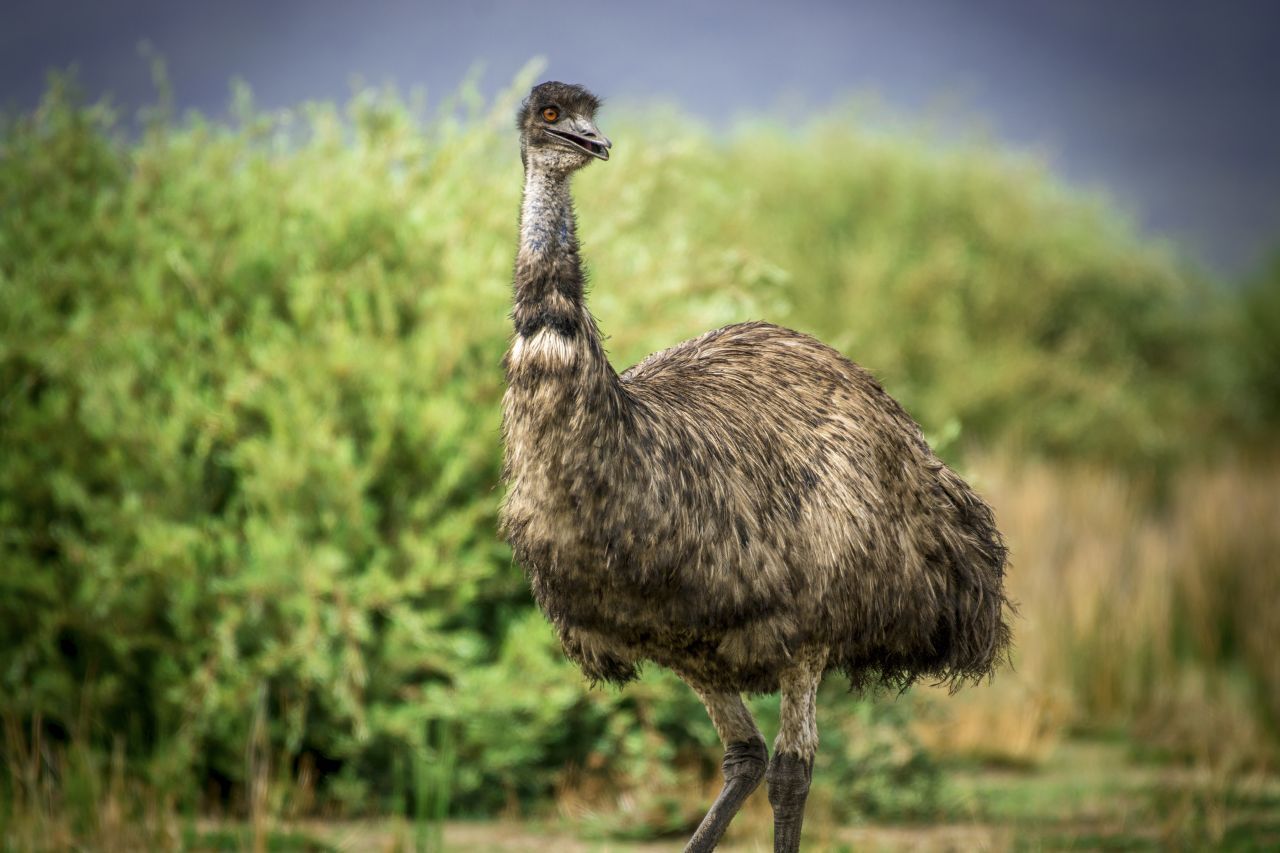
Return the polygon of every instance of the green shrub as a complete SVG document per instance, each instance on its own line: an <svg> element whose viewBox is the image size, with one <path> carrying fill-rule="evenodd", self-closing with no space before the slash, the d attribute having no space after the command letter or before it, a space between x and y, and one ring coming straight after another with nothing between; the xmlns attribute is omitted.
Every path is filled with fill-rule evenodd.
<svg viewBox="0 0 1280 853"><path fill-rule="evenodd" d="M123 733L134 752L188 791L205 775L245 784L245 747L256 720L266 719L279 772L307 753L344 768L345 789L392 798L402 781L384 772L404 749L427 750L426 728L433 719L466 722L457 801L461 809L499 807L509 792L528 799L547 794L551 772L591 747L602 716L579 678L555 655L546 661L553 693L515 690L508 626L546 647L551 633L532 613L525 582L496 533L501 372L520 175L509 128L513 95L462 125L445 117L417 130L409 110L387 93L359 95L344 118L323 104L268 118L246 111L240 127L155 125L136 146L115 140L108 110L79 107L59 84L35 113L9 126L0 163L3 417L3 569L0 578L2 713L69 731L87 708L92 740ZM750 298L694 289L676 275L660 290L632 289L616 302L628 315L669 318L656 334L681 337L752 311Z"/></svg>
<svg viewBox="0 0 1280 853"><path fill-rule="evenodd" d="M1240 394L1250 405L1251 412L1264 433L1272 435L1280 424L1280 248L1276 248L1263 268L1246 282L1238 306L1239 338L1245 387Z"/></svg>
<svg viewBox="0 0 1280 853"><path fill-rule="evenodd" d="M1176 457L1189 448L1188 427L1203 437L1216 412L1203 410L1212 380L1202 361L1214 342L1199 312L1214 295L1161 251L1138 243L1123 220L1100 204L1065 192L1037 163L1018 161L977 146L937 150L909 133L881 134L859 128L858 114L829 116L795 133L756 128L736 135L722 151L706 144L696 169L730 197L723 212L698 195L697 205L711 211L701 246L750 246L786 284L781 293L794 308L782 318L838 347L875 373L936 438L958 431L969 444L1011 443L1034 452L1136 464ZM676 173L664 195L695 179Z"/></svg>

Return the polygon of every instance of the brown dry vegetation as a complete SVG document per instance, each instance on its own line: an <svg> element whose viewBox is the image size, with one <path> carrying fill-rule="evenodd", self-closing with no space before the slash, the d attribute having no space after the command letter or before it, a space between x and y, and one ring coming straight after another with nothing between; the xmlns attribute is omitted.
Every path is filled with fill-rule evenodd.
<svg viewBox="0 0 1280 853"><path fill-rule="evenodd" d="M1258 763L1272 759L1271 736L1280 717L1280 665L1274 651L1280 631L1280 467L1241 461L1177 473L1168 483L1149 482L1102 468L1060 468L988 457L972 465L972 476L996 507L1013 556L1008 582L1020 609L1014 670L998 677L989 687L930 702L932 712L917 723L920 736L935 751L1035 764L1067 730L1113 728L1132 722L1138 734L1179 759Z"/></svg>

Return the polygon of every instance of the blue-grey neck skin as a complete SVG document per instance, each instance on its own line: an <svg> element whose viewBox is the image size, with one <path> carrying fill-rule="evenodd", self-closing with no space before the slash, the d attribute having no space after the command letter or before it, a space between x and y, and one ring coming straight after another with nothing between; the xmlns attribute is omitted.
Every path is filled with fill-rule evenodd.
<svg viewBox="0 0 1280 853"><path fill-rule="evenodd" d="M537 330L528 326L534 318L521 316L529 307L552 308L552 315L581 310L583 291L583 276L576 235L576 225L570 189L570 176L568 172L542 167L535 162L527 169L520 217L520 240L515 273L517 331L528 335Z"/></svg>
<svg viewBox="0 0 1280 853"><path fill-rule="evenodd" d="M576 234L576 226L570 189L570 172L545 163L543 157L535 156L528 160L521 211L519 247L515 265L513 321L518 338L532 339L545 329L555 340L542 339L543 349L562 350L565 345L576 347L587 342L593 330L584 306L584 278ZM520 347L519 356L532 353L525 347Z"/></svg>
<svg viewBox="0 0 1280 853"><path fill-rule="evenodd" d="M575 249L576 231L568 174L535 167L527 172L522 196L520 253L532 259L544 259L553 254L562 254Z"/></svg>

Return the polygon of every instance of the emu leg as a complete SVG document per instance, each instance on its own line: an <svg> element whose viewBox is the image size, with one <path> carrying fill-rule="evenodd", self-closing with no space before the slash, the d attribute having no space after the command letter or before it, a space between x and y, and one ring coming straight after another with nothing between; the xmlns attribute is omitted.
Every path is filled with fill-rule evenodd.
<svg viewBox="0 0 1280 853"><path fill-rule="evenodd" d="M694 687L702 700L726 749L722 765L724 786L685 848L685 853L704 853L715 848L732 820L750 794L757 788L765 774L768 757L766 744L739 694L705 690Z"/></svg>
<svg viewBox="0 0 1280 853"><path fill-rule="evenodd" d="M813 762L818 740L816 720L816 694L825 666L826 650L809 650L797 657L794 665L783 672L780 679L781 697L781 726L775 743L774 756L767 772L768 794L774 814L774 853L798 853L806 801L812 775Z"/></svg>

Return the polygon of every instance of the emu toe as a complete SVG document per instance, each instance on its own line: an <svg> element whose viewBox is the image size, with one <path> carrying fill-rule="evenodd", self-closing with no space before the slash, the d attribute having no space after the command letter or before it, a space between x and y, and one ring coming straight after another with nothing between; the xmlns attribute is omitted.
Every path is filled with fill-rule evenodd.
<svg viewBox="0 0 1280 853"><path fill-rule="evenodd" d="M787 753L777 753L767 771L768 795L774 814L774 853L797 853L800 848L800 839L806 800L812 774L812 761Z"/></svg>
<svg viewBox="0 0 1280 853"><path fill-rule="evenodd" d="M758 786L765 775L768 758L766 745L762 739L730 743L726 750L722 765L725 783L719 795L685 848L685 853L700 853L713 850L722 837L730 822L747 798Z"/></svg>

